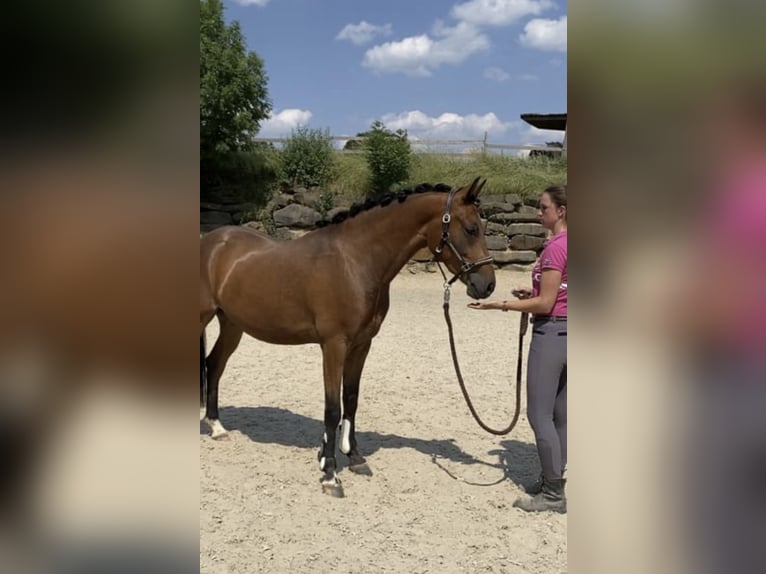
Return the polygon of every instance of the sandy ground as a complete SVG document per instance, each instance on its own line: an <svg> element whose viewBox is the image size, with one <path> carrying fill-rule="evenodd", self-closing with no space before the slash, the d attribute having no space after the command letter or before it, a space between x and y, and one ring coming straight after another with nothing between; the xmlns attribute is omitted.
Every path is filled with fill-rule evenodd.
<svg viewBox="0 0 766 574"><path fill-rule="evenodd" d="M272 346L245 336L229 363L221 383L221 420L230 431L230 441L213 441L200 424L200 570L201 574L298 573L318 572L351 573L561 573L567 570L566 516L550 513L530 515L511 507L514 500L523 494L521 484L531 481L539 474L539 464L524 406L518 426L509 436L497 437L482 431L472 418L462 398L452 364L442 307L441 275L428 273L412 274L405 270L391 284L391 309L373 345L363 373L357 423L360 450L375 474L370 478L349 473L344 455L337 455L346 498L336 499L321 493L316 455L323 431L323 393L320 352L317 346ZM510 421L514 405L513 389L519 314L469 310L464 286L453 287L451 311L462 371L477 409L488 424L499 429ZM527 273L498 271L496 298L508 298L513 287L530 284ZM213 343L218 326L214 320L208 332L208 346Z"/></svg>

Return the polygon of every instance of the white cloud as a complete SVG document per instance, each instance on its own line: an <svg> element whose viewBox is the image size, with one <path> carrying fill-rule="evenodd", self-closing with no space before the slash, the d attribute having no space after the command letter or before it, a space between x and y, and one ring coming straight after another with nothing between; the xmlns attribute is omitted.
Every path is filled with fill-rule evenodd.
<svg viewBox="0 0 766 574"><path fill-rule="evenodd" d="M442 65L459 64L478 52L489 50L490 40L482 30L488 27L508 26L530 16L537 16L556 6L555 0L468 0L452 6L450 16L458 22L453 26L448 26L438 20L430 32L376 45L366 51L362 65L377 73L400 73L413 77L428 77ZM527 24L520 38L522 45L539 49L566 52L566 16L558 20L535 19ZM372 41L377 35L391 35L391 25L377 26L363 21L358 24L345 26L335 39L347 39L359 46ZM485 78L500 82L510 79L506 72L498 68L488 68L485 72Z"/></svg>
<svg viewBox="0 0 766 574"><path fill-rule="evenodd" d="M453 27L446 26L441 22L437 22L432 33L434 37L424 35L409 37L399 41L383 43L366 51L362 65L380 73L401 73L411 76L430 76L432 72L443 64L455 64L463 61L474 53L488 49L489 43L487 36L481 33L475 26L462 22Z"/></svg>
<svg viewBox="0 0 766 574"><path fill-rule="evenodd" d="M261 137L289 137L293 129L303 125L307 125L313 115L311 111L296 109L285 109L276 114L272 114L268 119L261 123L261 127L258 136Z"/></svg>
<svg viewBox="0 0 766 574"><path fill-rule="evenodd" d="M476 25L499 26L507 26L527 16L538 15L545 10L552 8L555 4L550 0L471 0L465 3L454 6L451 11L451 15L458 20Z"/></svg>
<svg viewBox="0 0 766 574"><path fill-rule="evenodd" d="M235 0L235 2L241 5L245 6L249 6L253 5L261 7L266 6L271 0Z"/></svg>
<svg viewBox="0 0 766 574"><path fill-rule="evenodd" d="M490 144L544 145L546 142L563 141L563 132L552 130L542 130L529 125L521 120L503 121L494 113L461 115L449 112L436 116L430 116L419 110L385 114L380 119L389 130L407 129L409 141L418 148L417 142L421 140L483 140L485 133ZM474 144L465 144L462 148L451 145L442 147L447 151L455 152L477 150L481 147L478 142ZM529 156L529 150L503 150L504 155L518 155L524 157ZM435 149L443 146L434 145Z"/></svg>
<svg viewBox="0 0 766 574"><path fill-rule="evenodd" d="M337 40L348 40L357 45L367 44L379 36L389 36L392 32L392 28L391 24L387 24L380 26L371 24L365 21L363 21L358 24L348 24L340 31L336 37Z"/></svg>
<svg viewBox="0 0 766 574"><path fill-rule="evenodd" d="M519 39L523 45L532 48L548 51L554 51L567 52L567 17L563 16L557 20L541 19L536 19L532 20L526 24L524 30Z"/></svg>
<svg viewBox="0 0 766 574"><path fill-rule="evenodd" d="M444 113L436 117L431 117L419 110L385 114L381 119L387 128L392 130L407 129L410 139L482 139L486 131L490 137L504 136L520 126L520 122L504 122L498 118L496 114L491 112L481 115L475 114L461 115L454 113Z"/></svg>
<svg viewBox="0 0 766 574"><path fill-rule="evenodd" d="M489 67L484 70L484 77L487 79L499 82L502 82L510 79L510 75L504 70L498 67Z"/></svg>

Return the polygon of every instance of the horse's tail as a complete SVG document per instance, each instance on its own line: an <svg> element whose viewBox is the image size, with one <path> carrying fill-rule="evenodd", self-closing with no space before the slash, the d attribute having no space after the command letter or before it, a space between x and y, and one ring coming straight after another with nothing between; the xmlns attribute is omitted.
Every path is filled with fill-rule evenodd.
<svg viewBox="0 0 766 574"><path fill-rule="evenodd" d="M200 408L202 408L206 405L207 391L207 376L206 353L206 339L204 330L200 337Z"/></svg>

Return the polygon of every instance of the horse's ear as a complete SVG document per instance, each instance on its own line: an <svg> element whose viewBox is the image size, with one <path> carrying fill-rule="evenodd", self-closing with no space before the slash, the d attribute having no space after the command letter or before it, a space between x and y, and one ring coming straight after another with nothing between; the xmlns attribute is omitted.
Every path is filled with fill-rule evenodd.
<svg viewBox="0 0 766 574"><path fill-rule="evenodd" d="M486 183L486 179L479 184L481 178L477 177L472 183L466 195L465 202L469 204L477 203L476 202L479 194L483 188Z"/></svg>
<svg viewBox="0 0 766 574"><path fill-rule="evenodd" d="M474 195L477 197L479 197L478 196L484 187L487 181L485 178L479 185L476 190Z"/></svg>

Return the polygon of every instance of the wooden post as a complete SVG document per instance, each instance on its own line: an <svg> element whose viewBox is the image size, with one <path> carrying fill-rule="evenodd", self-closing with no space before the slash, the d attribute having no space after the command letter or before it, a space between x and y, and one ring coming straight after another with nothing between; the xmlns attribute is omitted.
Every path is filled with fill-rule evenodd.
<svg viewBox="0 0 766 574"><path fill-rule="evenodd" d="M567 157L567 130L568 126L566 122L565 124L565 128L564 132L562 157L565 158Z"/></svg>
<svg viewBox="0 0 766 574"><path fill-rule="evenodd" d="M488 133L489 132L485 131L484 136L482 148L482 152L484 156L487 154Z"/></svg>

